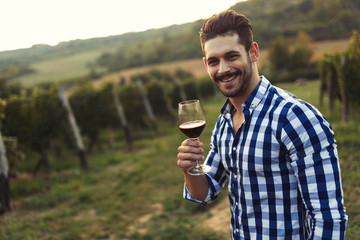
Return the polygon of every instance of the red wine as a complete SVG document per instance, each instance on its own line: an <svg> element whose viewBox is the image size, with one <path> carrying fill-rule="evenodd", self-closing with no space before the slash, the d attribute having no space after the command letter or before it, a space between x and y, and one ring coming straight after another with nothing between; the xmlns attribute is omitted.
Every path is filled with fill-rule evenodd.
<svg viewBox="0 0 360 240"><path fill-rule="evenodd" d="M186 135L190 138L196 138L200 136L202 132L205 127L206 123L204 120L197 120L195 121L191 121L183 123L180 126L179 124L179 129Z"/></svg>

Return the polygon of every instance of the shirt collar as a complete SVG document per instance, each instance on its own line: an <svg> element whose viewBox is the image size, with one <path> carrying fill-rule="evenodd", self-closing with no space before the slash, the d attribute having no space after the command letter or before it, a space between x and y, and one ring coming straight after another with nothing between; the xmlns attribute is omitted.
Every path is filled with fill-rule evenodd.
<svg viewBox="0 0 360 240"><path fill-rule="evenodd" d="M261 76L260 78L260 82L259 83L242 105L243 111L246 109L250 109L252 110L256 108L264 97L271 84L270 83L266 78L265 76ZM227 113L231 113L234 111L234 107L231 103L229 99L227 99L221 110L221 114L226 115Z"/></svg>

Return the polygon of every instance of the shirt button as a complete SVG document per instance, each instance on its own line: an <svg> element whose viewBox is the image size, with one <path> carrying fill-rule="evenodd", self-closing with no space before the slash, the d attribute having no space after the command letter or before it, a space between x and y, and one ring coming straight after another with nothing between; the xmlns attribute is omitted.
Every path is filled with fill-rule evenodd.
<svg viewBox="0 0 360 240"><path fill-rule="evenodd" d="M238 202L234 203L237 205L235 206L238 206Z"/></svg>
<svg viewBox="0 0 360 240"><path fill-rule="evenodd" d="M236 147L233 147L234 152L236 149Z"/></svg>
<svg viewBox="0 0 360 240"><path fill-rule="evenodd" d="M231 115L232 114L228 113L224 116L228 119L229 119Z"/></svg>
<svg viewBox="0 0 360 240"><path fill-rule="evenodd" d="M237 175L234 175L235 180L237 177Z"/></svg>

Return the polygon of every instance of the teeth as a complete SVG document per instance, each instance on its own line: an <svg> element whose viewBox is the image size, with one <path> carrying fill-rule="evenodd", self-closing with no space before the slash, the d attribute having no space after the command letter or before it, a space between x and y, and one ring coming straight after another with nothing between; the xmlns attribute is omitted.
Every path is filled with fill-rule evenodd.
<svg viewBox="0 0 360 240"><path fill-rule="evenodd" d="M236 77L234 76L228 79L222 79L222 82L230 82L231 81Z"/></svg>

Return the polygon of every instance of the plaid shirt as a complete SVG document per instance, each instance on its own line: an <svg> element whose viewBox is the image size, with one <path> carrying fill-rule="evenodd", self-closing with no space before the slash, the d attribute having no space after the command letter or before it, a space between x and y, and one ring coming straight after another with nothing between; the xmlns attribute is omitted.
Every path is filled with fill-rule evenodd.
<svg viewBox="0 0 360 240"><path fill-rule="evenodd" d="M344 239L347 222L343 200L339 163L336 144L331 126L317 109L287 92L271 85L263 75L259 84L242 106L245 120L236 134L233 132L232 116L234 109L229 100L225 103L212 134L210 150L205 163L211 166L211 172L206 175L209 183L208 195L203 203L194 199L184 187L184 198L203 204L211 202L217 197L227 181L228 185L231 214L231 229L232 239Z"/></svg>

